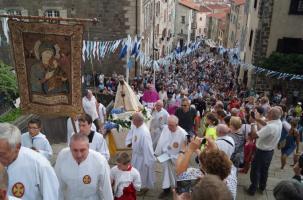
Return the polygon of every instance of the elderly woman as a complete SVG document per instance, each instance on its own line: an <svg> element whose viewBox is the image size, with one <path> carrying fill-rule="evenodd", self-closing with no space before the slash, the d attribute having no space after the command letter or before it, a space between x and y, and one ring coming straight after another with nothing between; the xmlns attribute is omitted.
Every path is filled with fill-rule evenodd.
<svg viewBox="0 0 303 200"><path fill-rule="evenodd" d="M232 116L229 124L230 132L229 136L233 138L235 143L235 150L231 157L231 159L236 167L240 167L240 165L244 163L244 152L245 138L245 134L243 134L240 130L242 125L241 118L239 117Z"/></svg>
<svg viewBox="0 0 303 200"><path fill-rule="evenodd" d="M211 138L207 137L205 139L207 140L205 149L199 156L199 162L201 165L201 171L205 174L212 174L217 176L225 182L230 192L232 193L233 199L236 199L237 179L236 175L232 169L232 163L226 153L219 149L215 142ZM183 154L179 154L179 156L176 162L176 171L177 175L182 176L184 171L186 173L188 167L191 159L192 154L198 150L201 146L202 138L195 137L191 142L187 150Z"/></svg>

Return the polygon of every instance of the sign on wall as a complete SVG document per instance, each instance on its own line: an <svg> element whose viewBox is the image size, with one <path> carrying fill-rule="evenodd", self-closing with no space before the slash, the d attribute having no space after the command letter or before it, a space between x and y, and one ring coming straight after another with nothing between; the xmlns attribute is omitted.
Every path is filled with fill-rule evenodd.
<svg viewBox="0 0 303 200"><path fill-rule="evenodd" d="M16 71L17 75L20 93L22 111L26 113L34 113L42 115L52 115L71 116L82 112L81 91L81 73L82 45L83 25L73 25L53 24L49 23L27 22L9 20L9 27L10 31Z"/></svg>

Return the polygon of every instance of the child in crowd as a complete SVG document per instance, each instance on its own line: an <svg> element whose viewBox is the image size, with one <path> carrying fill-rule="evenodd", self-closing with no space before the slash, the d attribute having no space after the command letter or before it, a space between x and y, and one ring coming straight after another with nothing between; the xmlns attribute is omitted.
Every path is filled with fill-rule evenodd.
<svg viewBox="0 0 303 200"><path fill-rule="evenodd" d="M129 155L125 152L121 152L118 156L116 160L117 165L112 168L111 171L111 176L112 184L114 195L114 199L117 200L136 200L136 191L139 191L141 187L141 178L139 173L137 169L134 168L130 163L131 159Z"/></svg>

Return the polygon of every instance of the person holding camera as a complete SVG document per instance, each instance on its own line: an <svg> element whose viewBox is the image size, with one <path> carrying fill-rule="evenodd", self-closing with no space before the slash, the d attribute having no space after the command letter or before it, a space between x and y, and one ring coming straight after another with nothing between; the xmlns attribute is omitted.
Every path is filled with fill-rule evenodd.
<svg viewBox="0 0 303 200"><path fill-rule="evenodd" d="M208 199L230 199L235 199L232 194L226 179L229 175L232 167L232 163L229 158L224 151L220 150L216 144L211 138L207 137L202 139L202 138L195 137L191 142L185 154L180 154L176 163L176 169L177 175L182 176L185 171L186 171L192 154L201 147L201 144L205 144L205 148L203 152L199 155L200 169L204 175L202 176L200 181L193 187L185 189L178 187L182 187L182 184L177 184L176 192L174 192L174 200L186 200L201 199L201 197L198 198L196 193L200 193L200 195L209 197ZM220 180L220 184L225 186L219 187L222 188L227 187L228 189L225 194L229 194L224 198L221 194L216 194L219 196L212 196L215 194L210 191L207 191L200 187L202 182L206 180L202 180L210 175L213 175ZM180 190L181 191L187 191L181 194Z"/></svg>
<svg viewBox="0 0 303 200"><path fill-rule="evenodd" d="M256 152L252 163L250 175L251 184L246 191L248 194L253 196L256 192L258 188L262 194L266 187L267 180L269 167L274 154L274 150L277 145L279 141L282 129L282 123L280 119L282 114L281 109L277 107L274 107L268 110L267 117L267 121L266 125L259 130L256 129L256 122L261 122L260 117L257 113L255 116L255 118L251 117L251 136L256 139Z"/></svg>

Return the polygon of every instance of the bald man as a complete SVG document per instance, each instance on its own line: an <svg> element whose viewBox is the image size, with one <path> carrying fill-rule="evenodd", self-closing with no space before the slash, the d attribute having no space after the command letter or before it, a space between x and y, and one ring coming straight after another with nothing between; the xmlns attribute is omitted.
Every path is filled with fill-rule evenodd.
<svg viewBox="0 0 303 200"><path fill-rule="evenodd" d="M162 163L161 162L163 169L163 178L162 187L163 191L159 196L159 198L164 198L170 195L171 190L170 189L171 187L175 187L175 164L178 156L181 150L186 148L186 146L187 136L186 138L187 133L184 129L179 126L178 125L178 119L176 116L172 115L168 117L168 125L164 127L163 131L162 132L157 146L155 152L156 155L159 156L165 153L169 155L170 159Z"/></svg>
<svg viewBox="0 0 303 200"><path fill-rule="evenodd" d="M167 123L167 119L169 115L167 111L163 108L163 102L162 100L158 100L156 103L152 113L152 118L150 126L150 131L152 139L153 145L154 150L156 147L162 131L164 127Z"/></svg>
<svg viewBox="0 0 303 200"><path fill-rule="evenodd" d="M266 188L267 179L268 175L268 171L274 152L274 150L278 143L281 135L282 127L282 123L280 119L282 114L279 107L274 107L269 109L266 117L267 121L266 125L259 130L256 129L256 121L258 121L258 115L256 115L256 119L250 119L252 123L251 124L251 134L252 138L256 138L256 145L257 149L253 160L250 174L251 184L247 191L248 194L253 196L258 188L262 193Z"/></svg>
<svg viewBox="0 0 303 200"><path fill-rule="evenodd" d="M128 134L126 141L126 146L132 146L132 159L131 164L139 171L141 176L142 188L140 192L140 196L147 192L151 188L153 188L155 180L154 167L155 162L154 151L152 145L152 141L150 133L147 127L144 122L144 116L140 113L135 113L132 120L133 124L132 128Z"/></svg>
<svg viewBox="0 0 303 200"><path fill-rule="evenodd" d="M220 124L216 127L216 131L218 138L217 136L216 143L217 144L219 149L225 152L228 155L229 159L233 153L235 149L235 143L232 137L228 136L229 130L228 126L224 124Z"/></svg>

